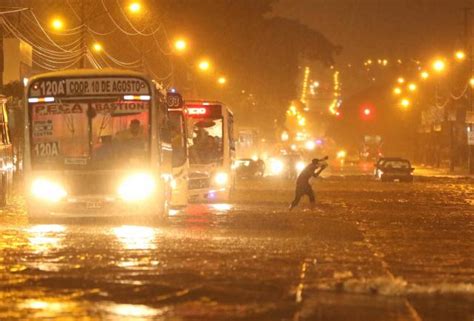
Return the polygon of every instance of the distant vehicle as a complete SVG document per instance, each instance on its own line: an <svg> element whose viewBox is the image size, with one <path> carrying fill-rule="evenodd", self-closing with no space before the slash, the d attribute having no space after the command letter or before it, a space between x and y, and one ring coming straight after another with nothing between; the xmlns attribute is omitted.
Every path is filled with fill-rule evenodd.
<svg viewBox="0 0 474 321"><path fill-rule="evenodd" d="M188 188L189 200L193 202L200 201L207 201L212 202L216 201L225 202L229 200L231 190L234 186L235 173L233 169L233 165L235 156L235 143L233 131L234 119L231 110L223 103L215 101L198 101L185 101L188 136L188 146L190 169Z"/></svg>
<svg viewBox="0 0 474 321"><path fill-rule="evenodd" d="M413 177L412 173L415 169L411 167L411 163L407 160L402 158L391 158L385 157L378 160L375 165L374 172L375 178L383 182L388 181L393 181L397 180L407 182L413 182Z"/></svg>
<svg viewBox="0 0 474 321"><path fill-rule="evenodd" d="M366 161L375 160L383 155L382 150L383 142L382 137L377 135L371 136L366 135L364 138L362 146L360 153L360 159Z"/></svg>
<svg viewBox="0 0 474 321"><path fill-rule="evenodd" d="M288 155L283 155L277 158L270 158L270 164L268 174L272 176L279 176L284 177L290 179L295 179L299 174L305 167L306 165L304 161L302 156L298 154L286 154Z"/></svg>
<svg viewBox="0 0 474 321"><path fill-rule="evenodd" d="M245 178L262 177L265 172L265 163L261 159L256 160L249 158L240 159L236 160L235 165L236 173L237 177L241 178Z"/></svg>
<svg viewBox="0 0 474 321"><path fill-rule="evenodd" d="M13 151L12 144L10 138L8 126L8 121L6 105L7 100L4 96L0 96L0 162L1 166L0 189L0 206L4 206L7 204L7 200L11 192L12 185L13 179L13 172L14 168L13 161Z"/></svg>

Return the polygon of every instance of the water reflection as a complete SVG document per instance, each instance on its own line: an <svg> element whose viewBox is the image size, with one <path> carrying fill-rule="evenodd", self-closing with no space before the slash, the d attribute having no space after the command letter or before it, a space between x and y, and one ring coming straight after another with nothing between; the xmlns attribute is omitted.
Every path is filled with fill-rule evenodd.
<svg viewBox="0 0 474 321"><path fill-rule="evenodd" d="M52 224L43 224L41 225L35 225L31 227L26 230L29 235L28 239L30 247L37 253L44 252L54 249L58 249L62 247L62 239L65 237L64 232L66 231L66 227L62 225Z"/></svg>
<svg viewBox="0 0 474 321"><path fill-rule="evenodd" d="M133 321L141 320L145 321L146 320L156 320L156 317L162 315L166 310L160 310L156 309L143 305L121 304L113 304L107 309L109 313L114 315L113 320L135 320Z"/></svg>
<svg viewBox="0 0 474 321"><path fill-rule="evenodd" d="M22 310L33 310L30 312L30 317L36 318L40 318L51 319L60 317L68 315L77 308L74 302L64 302L52 300L28 299L18 304L18 307Z"/></svg>
<svg viewBox="0 0 474 321"><path fill-rule="evenodd" d="M123 225L123 226L112 228L112 232L118 239L122 244L125 249L134 250L145 250L154 249L157 247L154 243L156 237L156 233L155 229L148 227L141 226Z"/></svg>

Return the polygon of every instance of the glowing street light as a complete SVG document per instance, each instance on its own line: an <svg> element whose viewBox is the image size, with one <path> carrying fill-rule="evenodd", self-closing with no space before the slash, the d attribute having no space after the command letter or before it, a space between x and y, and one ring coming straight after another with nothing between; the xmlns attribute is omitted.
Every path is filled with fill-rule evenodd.
<svg viewBox="0 0 474 321"><path fill-rule="evenodd" d="M463 61L466 57L466 55L464 51L460 50L459 50L455 52L455 56L456 60L461 61Z"/></svg>
<svg viewBox="0 0 474 321"><path fill-rule="evenodd" d="M420 76L421 78L426 80L427 79L429 78L429 73L426 71L422 71L420 74Z"/></svg>
<svg viewBox="0 0 474 321"><path fill-rule="evenodd" d="M135 14L140 12L142 8L141 4L138 2L133 2L129 4L128 8L130 12Z"/></svg>
<svg viewBox="0 0 474 321"><path fill-rule="evenodd" d="M363 112L365 116L369 116L371 113L371 109L367 107L368 108L365 108Z"/></svg>
<svg viewBox="0 0 474 321"><path fill-rule="evenodd" d="M406 109L407 108L409 107L411 103L409 102L411 101L406 98L405 98L403 99L402 99L400 103L402 107Z"/></svg>
<svg viewBox="0 0 474 321"><path fill-rule="evenodd" d="M208 71L210 69L210 65L209 61L205 60L203 60L199 62L198 67L201 71Z"/></svg>
<svg viewBox="0 0 474 321"><path fill-rule="evenodd" d="M397 87L396 86L393 90L393 93L396 95L400 95L402 92L401 88Z"/></svg>
<svg viewBox="0 0 474 321"><path fill-rule="evenodd" d="M410 83L408 86L409 91L413 91L412 92L416 91L417 87L418 86L414 83Z"/></svg>
<svg viewBox="0 0 474 321"><path fill-rule="evenodd" d="M51 22L51 27L55 30L62 30L64 27L64 22L59 18L54 18Z"/></svg>
<svg viewBox="0 0 474 321"><path fill-rule="evenodd" d="M92 47L95 52L101 52L103 49L102 45L100 43L96 42L97 43L94 43Z"/></svg>
<svg viewBox="0 0 474 321"><path fill-rule="evenodd" d="M227 82L227 81L225 77L222 76L218 78L218 81L217 79L218 84L223 85Z"/></svg>
<svg viewBox="0 0 474 321"><path fill-rule="evenodd" d="M470 86L473 88L474 88L474 78L471 78L469 81Z"/></svg>
<svg viewBox="0 0 474 321"><path fill-rule="evenodd" d="M433 62L432 67L436 72L440 73L444 71L446 67L446 65L444 61L440 59L438 59Z"/></svg>
<svg viewBox="0 0 474 321"><path fill-rule="evenodd" d="M402 77L399 77L397 80L397 81L399 84L403 84L405 81L406 80Z"/></svg>
<svg viewBox="0 0 474 321"><path fill-rule="evenodd" d="M183 39L177 39L174 44L176 51L181 52L185 51L187 47L187 42Z"/></svg>

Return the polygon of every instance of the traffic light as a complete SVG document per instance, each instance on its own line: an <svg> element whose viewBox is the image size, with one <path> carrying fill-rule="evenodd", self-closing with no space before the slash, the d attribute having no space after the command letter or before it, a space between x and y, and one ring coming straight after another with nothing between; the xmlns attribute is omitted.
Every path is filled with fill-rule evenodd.
<svg viewBox="0 0 474 321"><path fill-rule="evenodd" d="M375 114L375 109L373 105L371 104L362 104L360 107L360 118L363 120L371 120L374 118Z"/></svg>

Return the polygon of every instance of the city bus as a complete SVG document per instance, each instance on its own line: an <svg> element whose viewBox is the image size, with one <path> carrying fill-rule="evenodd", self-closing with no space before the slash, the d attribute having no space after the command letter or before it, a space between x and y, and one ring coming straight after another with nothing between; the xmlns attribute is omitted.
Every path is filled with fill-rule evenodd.
<svg viewBox="0 0 474 321"><path fill-rule="evenodd" d="M25 123L25 153L24 164L28 211L31 217L62 215L76 216L89 215L116 215L135 216L144 215L167 216L170 195L169 175L166 171L166 152L171 150L165 142L167 115L167 109L153 83L143 75L135 72L114 69L94 70L83 69L47 73L35 76L30 80L26 90Z"/></svg>
<svg viewBox="0 0 474 321"><path fill-rule="evenodd" d="M188 203L188 188L189 166L186 123L184 103L180 94L173 92L167 94L168 115L169 119L169 126L171 138L172 152L172 180L171 184L172 188L171 207L185 207Z"/></svg>
<svg viewBox="0 0 474 321"><path fill-rule="evenodd" d="M189 200L193 202L200 201L216 202L229 200L231 190L234 186L234 176L233 164L235 156L235 144L233 132L233 115L229 108L221 102L213 101L185 101L188 133L188 147L190 167L189 180Z"/></svg>

